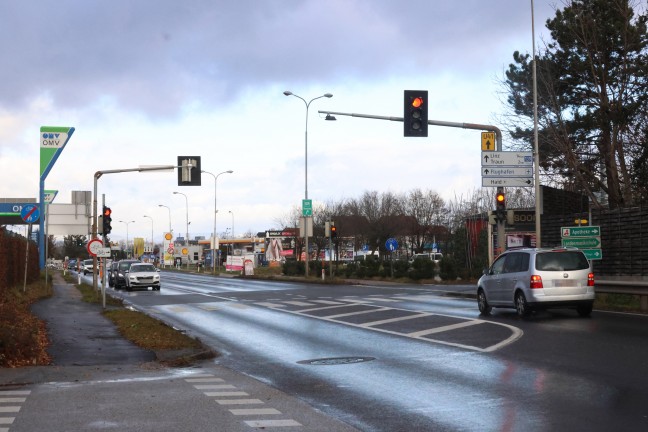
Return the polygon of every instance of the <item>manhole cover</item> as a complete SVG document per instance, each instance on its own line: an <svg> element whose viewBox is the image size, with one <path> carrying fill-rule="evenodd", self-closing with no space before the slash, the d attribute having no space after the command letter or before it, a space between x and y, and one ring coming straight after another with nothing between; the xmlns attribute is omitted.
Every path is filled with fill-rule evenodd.
<svg viewBox="0 0 648 432"><path fill-rule="evenodd" d="M298 361L297 364L320 365L329 365L350 364L371 361L376 359L373 357L338 357L336 358L327 358L317 359Z"/></svg>

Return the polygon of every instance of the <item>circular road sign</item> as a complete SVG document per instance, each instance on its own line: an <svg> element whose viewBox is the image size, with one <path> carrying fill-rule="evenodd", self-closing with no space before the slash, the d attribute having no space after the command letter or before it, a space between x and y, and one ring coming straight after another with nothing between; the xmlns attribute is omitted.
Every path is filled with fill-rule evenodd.
<svg viewBox="0 0 648 432"><path fill-rule="evenodd" d="M386 248L386 249L392 252L397 249L398 249L398 244L397 240L393 238L388 238L385 244Z"/></svg>
<svg viewBox="0 0 648 432"><path fill-rule="evenodd" d="M87 247L88 252L92 255L95 256L102 252L103 246L103 242L99 239L95 238L88 242Z"/></svg>
<svg viewBox="0 0 648 432"><path fill-rule="evenodd" d="M38 221L40 214L40 210L38 205L34 204L27 204L22 207L21 212L21 217L25 223L34 223Z"/></svg>

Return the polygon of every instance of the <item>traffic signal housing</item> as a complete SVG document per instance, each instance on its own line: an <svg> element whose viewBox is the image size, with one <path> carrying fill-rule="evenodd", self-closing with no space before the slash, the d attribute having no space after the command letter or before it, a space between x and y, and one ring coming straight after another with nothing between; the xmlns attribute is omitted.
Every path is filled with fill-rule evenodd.
<svg viewBox="0 0 648 432"><path fill-rule="evenodd" d="M112 212L111 208L104 206L102 216L103 216L102 221L102 234L105 236L109 234L110 234L112 228L111 225L112 220L111 216Z"/></svg>
<svg viewBox="0 0 648 432"><path fill-rule="evenodd" d="M496 208L495 215L496 213L496 218L500 223L506 220L507 216L506 203L506 199L504 191L498 188L496 195Z"/></svg>
<svg viewBox="0 0 648 432"><path fill-rule="evenodd" d="M428 91L422 90L404 90L404 137L428 137Z"/></svg>
<svg viewBox="0 0 648 432"><path fill-rule="evenodd" d="M330 228L330 236L331 240L335 240L337 237L337 228L335 225L331 225Z"/></svg>

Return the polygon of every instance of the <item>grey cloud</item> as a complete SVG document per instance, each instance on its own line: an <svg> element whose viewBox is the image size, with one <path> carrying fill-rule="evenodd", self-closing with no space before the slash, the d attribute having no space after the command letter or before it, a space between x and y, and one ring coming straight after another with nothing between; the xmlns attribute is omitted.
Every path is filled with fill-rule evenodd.
<svg viewBox="0 0 648 432"><path fill-rule="evenodd" d="M343 76L350 80L373 80L420 64L430 72L475 66L488 57L488 45L495 44L530 26L529 4L521 7L519 0L420 1L407 5L400 1L336 0L325 2L304 0L276 1L191 1L160 0L153 2L122 0L105 1L65 0L54 2L43 0L1 3L0 54L7 64L0 72L3 90L0 94L0 106L19 107L41 94L47 94L61 107L84 107L106 97L127 109L140 110L150 115L172 115L186 103L197 101L207 104L223 104L244 89L271 83L324 81Z"/></svg>

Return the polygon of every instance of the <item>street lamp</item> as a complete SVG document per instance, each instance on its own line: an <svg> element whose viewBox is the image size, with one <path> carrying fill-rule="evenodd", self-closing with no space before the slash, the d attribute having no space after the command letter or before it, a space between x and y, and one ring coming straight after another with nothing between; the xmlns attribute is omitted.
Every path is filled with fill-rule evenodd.
<svg viewBox="0 0 648 432"><path fill-rule="evenodd" d="M212 270L215 274L215 269L217 258L216 254L217 250L217 181L218 177L222 174L228 173L229 174L234 172L231 170L223 171L216 175L208 171L202 170L201 172L211 175L214 179L214 219L213 226L212 259Z"/></svg>
<svg viewBox="0 0 648 432"><path fill-rule="evenodd" d="M163 207L167 208L169 217L169 233L172 233L171 216L171 210L169 206L163 205L160 204L159 207Z"/></svg>
<svg viewBox="0 0 648 432"><path fill-rule="evenodd" d="M302 100L305 104L306 109L305 128L305 196L304 200L308 200L308 120L309 106L313 101L324 97L329 98L333 96L330 92L314 98L307 102L305 99L289 91L285 91L282 93L286 96L293 96ZM305 255L305 276L308 277L309 273L309 258L308 227L308 218L311 216L304 216L304 223Z"/></svg>
<svg viewBox="0 0 648 432"><path fill-rule="evenodd" d="M233 211L229 210L231 211L227 211L232 215L232 230L231 228L232 233L230 234L232 234L232 238L234 238L234 215Z"/></svg>
<svg viewBox="0 0 648 432"><path fill-rule="evenodd" d="M151 216L143 215L143 217L148 218L151 220L151 254L153 257L154 249L154 224L153 219Z"/></svg>
<svg viewBox="0 0 648 432"><path fill-rule="evenodd" d="M125 223L126 225L126 249L127 257L131 258L130 257L128 252L129 246L129 225L130 223L134 223L136 221L124 221L120 220L119 222L121 223Z"/></svg>
<svg viewBox="0 0 648 432"><path fill-rule="evenodd" d="M183 193L174 191L173 194L183 195L185 199L186 205L186 231L185 246L189 245L188 244L189 238L188 232L189 228L188 209L188 200L187 196Z"/></svg>

